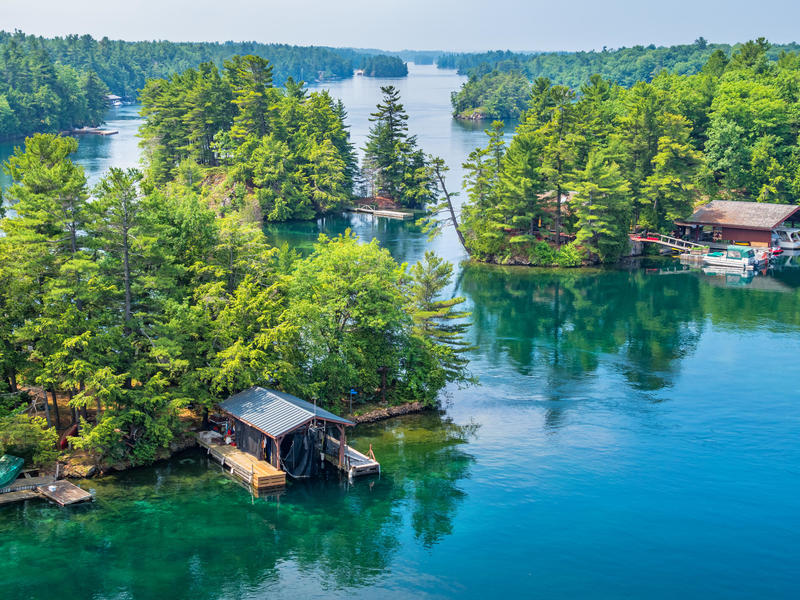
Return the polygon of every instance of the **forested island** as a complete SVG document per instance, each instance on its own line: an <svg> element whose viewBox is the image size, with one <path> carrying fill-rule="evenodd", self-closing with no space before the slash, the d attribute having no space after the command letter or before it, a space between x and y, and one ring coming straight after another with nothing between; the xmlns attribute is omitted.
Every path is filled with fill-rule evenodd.
<svg viewBox="0 0 800 600"><path fill-rule="evenodd" d="M624 87L594 74L577 91L539 77L531 87L529 103L511 141L504 140L502 123L496 122L488 131L488 145L471 153L465 166L468 201L463 207L461 228L465 246L474 259L499 263L574 266L587 263L616 261L628 250L630 230L671 231L676 220L690 216L696 203L710 197L793 204L800 193L800 154L796 143L800 124L800 54L783 52L773 61L768 43L761 39L741 45L729 59L721 49L714 50L698 74L680 75L663 71L651 80Z"/></svg>
<svg viewBox="0 0 800 600"><path fill-rule="evenodd" d="M470 383L462 338L468 314L458 310L463 298L438 298L450 281L453 266L431 253L410 268L395 261L376 241L364 245L348 232L333 239L323 236L307 258L288 247L269 247L262 222L309 218L335 210L351 199L359 169L349 140L343 105L324 91L311 93L290 77L281 88L273 84L273 67L266 59L250 55L231 57L221 70L207 62L166 79L149 79L142 92L144 171L112 169L91 189L81 168L71 160L79 144L73 138L41 133L28 138L3 167L14 182L5 192L3 210L13 209L0 223L0 449L39 465L51 462L58 454L53 443L66 424L78 426L71 445L98 465L151 463L218 401L254 384L278 388L335 409L356 388L356 408L374 402L435 406L441 389L449 382ZM435 195L428 160L407 131L407 116L395 88L387 87L375 113L365 159L373 170L368 185L403 206L421 206ZM48 397L53 408L46 418L26 412L36 395Z"/></svg>
<svg viewBox="0 0 800 600"><path fill-rule="evenodd" d="M75 35L51 38L0 31L0 139L24 136L36 132L55 132L100 124L108 106L106 94L112 93L128 101L135 101L148 79L166 78L204 63L211 63L220 69L225 61L237 55L253 55L270 60L274 84L281 87L290 78L296 81L314 81L352 77L355 68L364 69L366 75L378 77L399 77L407 75L407 67L399 57L384 55L374 56L363 51L249 42L189 42L149 41L133 42Z"/></svg>
<svg viewBox="0 0 800 600"><path fill-rule="evenodd" d="M454 114L462 118L515 119L520 117L530 91L522 84L544 77L555 83L577 89L596 74L618 85L629 87L640 81L650 81L663 70L680 75L691 75L700 72L711 56L719 51L729 57L740 49L741 45L713 44L700 37L693 44L658 47L654 45L585 52L514 53L509 51L497 51L481 53L443 54L437 60L438 68L456 68L460 74L468 75L469 79L453 97ZM776 60L783 52L794 53L800 49L797 43L768 46L767 59Z"/></svg>
<svg viewBox="0 0 800 600"><path fill-rule="evenodd" d="M375 55L364 58L360 64L360 68L363 72L363 76L376 77L404 77L408 75L408 69L406 64L398 57L383 55Z"/></svg>

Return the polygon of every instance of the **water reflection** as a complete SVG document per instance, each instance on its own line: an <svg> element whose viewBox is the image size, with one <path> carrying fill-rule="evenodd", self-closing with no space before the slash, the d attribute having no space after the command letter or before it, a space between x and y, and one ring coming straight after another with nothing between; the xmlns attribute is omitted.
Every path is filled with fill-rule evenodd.
<svg viewBox="0 0 800 600"><path fill-rule="evenodd" d="M38 502L2 508L0 523L0 553L14 561L15 567L0 583L0 597L44 597L66 572L72 573L69 594L75 597L166 597L176 594L192 598L249 597L286 583L287 574L295 570L316 580L327 590L365 586L385 575L402 544L404 531L410 531L415 542L429 549L452 532L454 518L465 495L460 486L469 476L474 459L466 450L465 444L475 433L475 426L460 426L438 413L405 417L360 428L355 445L366 448L371 444L382 461L383 476L349 485L337 477L293 484L278 498L254 498L199 452L190 453L191 461L178 458L154 466L87 483L98 491L96 504L62 510ZM43 548L50 568L42 570Z"/></svg>
<svg viewBox="0 0 800 600"><path fill-rule="evenodd" d="M636 389L651 391L670 385L681 359L693 350L702 332L703 324L698 280L690 277L656 277L641 271L575 271L547 272L470 265L465 268L460 290L471 300L473 315L473 342L494 366L511 360L520 374L545 377L542 387L549 390L552 398L558 399L564 382L578 380L595 372L604 364L622 373Z"/></svg>

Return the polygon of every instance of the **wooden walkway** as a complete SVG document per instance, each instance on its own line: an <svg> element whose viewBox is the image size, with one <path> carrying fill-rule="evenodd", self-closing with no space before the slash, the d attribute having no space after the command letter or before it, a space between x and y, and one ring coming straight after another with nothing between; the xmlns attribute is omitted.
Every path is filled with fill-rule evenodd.
<svg viewBox="0 0 800 600"><path fill-rule="evenodd" d="M652 243L680 251L690 252L693 250L696 252L701 250L707 248L707 245L689 241L662 234L648 234L644 236L634 234L629 237L633 241L648 243Z"/></svg>
<svg viewBox="0 0 800 600"><path fill-rule="evenodd" d="M29 499L42 498L35 490L22 490L20 491L16 491L4 493L0 493L0 505L9 504L24 501Z"/></svg>
<svg viewBox="0 0 800 600"><path fill-rule="evenodd" d="M338 465L339 447L339 441L330 436L327 436L325 459L342 470L353 476L359 476L373 474L380 474L380 464L375 460L365 455L348 445L345 445L344 465Z"/></svg>
<svg viewBox="0 0 800 600"><path fill-rule="evenodd" d="M277 469L267 462L259 459L230 445L215 443L215 439L222 438L217 432L204 431L197 434L197 439L200 446L206 448L208 454L238 478L251 486L253 490L258 491L272 490L286 486L286 473Z"/></svg>
<svg viewBox="0 0 800 600"><path fill-rule="evenodd" d="M415 215L411 212L408 212L401 210L382 209L368 205L361 205L347 209L353 212L371 214L375 216L388 218L405 220L406 219L413 219Z"/></svg>
<svg viewBox="0 0 800 600"><path fill-rule="evenodd" d="M53 476L32 476L28 473L24 473L11 484L0 491L0 505L13 503L36 498L44 498L63 506L93 500L93 495L67 480L58 480Z"/></svg>
<svg viewBox="0 0 800 600"><path fill-rule="evenodd" d="M28 490L35 490L38 486L49 484L55 482L55 477L51 476L38 476L34 477L28 476L19 476L17 479L5 488L0 489L0 494L4 494L14 492Z"/></svg>

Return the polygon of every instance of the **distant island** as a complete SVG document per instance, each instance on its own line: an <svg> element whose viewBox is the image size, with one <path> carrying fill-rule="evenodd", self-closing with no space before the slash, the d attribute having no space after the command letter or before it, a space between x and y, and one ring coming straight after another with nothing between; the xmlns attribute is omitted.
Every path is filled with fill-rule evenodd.
<svg viewBox="0 0 800 600"><path fill-rule="evenodd" d="M401 58L394 56L382 55L366 56L362 62L360 68L364 76L373 77L404 77L408 75L408 69L406 64Z"/></svg>
<svg viewBox="0 0 800 600"><path fill-rule="evenodd" d="M436 59L438 68L453 68L470 77L452 97L453 113L456 118L484 120L503 119L519 119L531 93L530 84L540 78L548 78L552 83L577 89L595 74L618 85L629 87L640 81L650 81L663 70L680 75L692 75L700 72L712 55L721 51L727 58L741 49L742 44L713 44L700 37L692 44L658 47L654 45L585 52L563 52L517 53L506 51L474 53L443 54ZM776 61L781 54L800 51L800 44L770 45L765 57Z"/></svg>

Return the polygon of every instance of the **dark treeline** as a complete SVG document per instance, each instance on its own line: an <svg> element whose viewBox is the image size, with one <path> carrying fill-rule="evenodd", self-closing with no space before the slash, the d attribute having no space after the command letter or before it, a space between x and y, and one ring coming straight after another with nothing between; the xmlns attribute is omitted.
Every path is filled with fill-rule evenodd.
<svg viewBox="0 0 800 600"><path fill-rule="evenodd" d="M46 51L54 61L82 70L93 71L101 78L111 92L130 100L134 100L147 79L169 76L205 62L211 62L221 67L223 62L235 55L251 54L268 59L274 66L273 78L280 85L290 77L299 80L312 81L323 78L343 78L352 76L353 60L331 48L294 46L283 44L266 44L254 42L189 42L145 41L133 42L103 38L98 40L89 35L48 38L28 36L18 32L12 34L1 32L0 39L3 43L11 39L38 45Z"/></svg>
<svg viewBox="0 0 800 600"><path fill-rule="evenodd" d="M522 80L533 81L541 76L550 79L553 83L577 89L596 73L614 83L628 87L639 81L650 81L663 70L680 75L698 74L713 54L721 50L729 58L742 45L711 44L700 38L694 44L665 47L641 46L596 52L554 52L531 54L521 54L508 51L497 51L480 54L450 54L441 56L437 63L440 68L457 68L461 74L469 75L470 79L453 98L454 113L463 117L516 118L520 115L519 100L525 95L518 87ZM800 46L792 44L770 46L766 57L775 61L783 52L797 52Z"/></svg>
<svg viewBox="0 0 800 600"><path fill-rule="evenodd" d="M769 43L761 39L742 45L729 59L720 49L714 52L697 75L680 75L663 72L648 82L641 81L628 88L594 75L577 91L542 78L536 79L529 93L529 103L512 140L505 141L501 122L490 127L488 145L471 153L465 166L469 201L464 205L462 225L467 247L476 259L505 263L576 265L588 261L614 262L628 249L628 232L638 229L670 232L676 220L689 216L696 204L712 197L793 204L800 195L800 109L800 54L782 53L777 60L770 60Z"/></svg>
<svg viewBox="0 0 800 600"><path fill-rule="evenodd" d="M0 31L0 138L20 137L35 132L52 132L101 123L107 104L105 94L112 93L133 102L149 78L165 78L207 62L221 68L224 62L236 55L253 55L268 59L272 66L272 78L275 85L282 86L290 77L297 82L352 77L354 68L363 68L373 76L404 76L408 72L401 59L391 56L373 56L360 52L322 47L308 47L250 42L194 43L155 41L130 42L105 38L98 40L89 35L48 38Z"/></svg>
<svg viewBox="0 0 800 600"><path fill-rule="evenodd" d="M107 86L92 70L81 70L56 62L45 48L35 40L21 35L10 36L0 32L0 139L10 138L35 132L54 132L101 123L107 108L106 94Z"/></svg>
<svg viewBox="0 0 800 600"><path fill-rule="evenodd" d="M722 50L728 57L742 45L713 44L700 37L695 43L658 48L654 45L596 51L524 53L516 53L509 51L494 51L483 53L444 54L437 59L437 65L441 68L454 68L464 75L482 75L498 68L503 71L514 70L522 72L531 80L541 77L548 77L555 83L577 88L592 75L597 74L620 85L629 86L639 81L648 81L664 69L677 74L693 74L699 72L710 56L717 50ZM773 45L767 56L775 60L782 51L792 52L800 50L800 46L796 43Z"/></svg>

